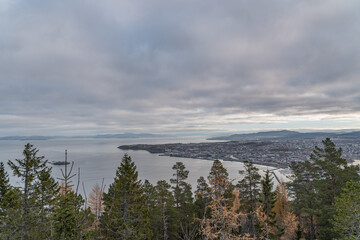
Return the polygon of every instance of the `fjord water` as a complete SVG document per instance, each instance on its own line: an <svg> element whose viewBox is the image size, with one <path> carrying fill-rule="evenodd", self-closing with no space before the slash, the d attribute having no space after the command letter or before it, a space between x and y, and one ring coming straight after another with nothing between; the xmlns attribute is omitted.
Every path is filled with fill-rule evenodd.
<svg viewBox="0 0 360 240"><path fill-rule="evenodd" d="M88 195L93 186L97 183L101 184L103 178L107 187L112 183L115 176L116 170L119 165L124 154L126 153L130 155L135 163L139 174L139 179L143 180L147 179L154 184L159 180L165 180L169 181L173 173L172 166L179 161L183 162L188 170L190 171L188 180L191 184L194 190L196 187L196 180L201 176L207 177L213 162L208 160L170 157L151 154L145 151L134 151L130 150L124 151L116 148L121 145L132 144L178 143L201 142L207 141L200 138L167 138L105 139L91 139L83 138L79 139L61 139L43 140L21 141L16 140L4 141L0 141L0 161L5 163L12 184L18 185L19 181L13 176L11 171L7 166L7 161L23 158L22 153L25 144L29 142L39 149L38 156L43 156L50 161L64 161L65 149L68 151L68 161L74 161L74 166L73 173L77 173L79 167L80 169L80 181L79 192L83 194L82 185L83 181ZM230 179L235 179L235 184L241 176L237 172L243 169L243 164L239 162L234 162L224 161L223 166L228 169ZM56 178L61 177L61 173L60 169L65 166L53 166L53 176ZM275 169L271 167L256 165L260 170ZM281 174L281 170L274 170L279 177L286 178ZM73 178L73 183L77 184L77 176Z"/></svg>

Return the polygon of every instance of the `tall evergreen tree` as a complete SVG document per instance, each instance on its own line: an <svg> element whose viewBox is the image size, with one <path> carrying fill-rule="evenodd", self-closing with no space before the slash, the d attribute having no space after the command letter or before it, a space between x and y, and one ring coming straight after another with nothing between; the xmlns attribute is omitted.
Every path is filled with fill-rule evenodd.
<svg viewBox="0 0 360 240"><path fill-rule="evenodd" d="M346 159L342 158L342 148L336 148L334 141L333 142L328 138L322 141L323 147L316 147L311 155L311 159L314 163L317 173L317 179L315 179L315 185L317 193L319 197L319 212L318 216L319 236L322 239L332 239L338 236L337 232L333 231L333 225L331 221L335 213L334 202L335 204L335 197L340 195L342 189L346 187L346 182L351 181L359 181L360 178L358 172L360 167L356 166L352 166L348 164Z"/></svg>
<svg viewBox="0 0 360 240"><path fill-rule="evenodd" d="M303 235L306 239L313 240L316 238L317 227L316 226L316 217L319 213L319 203L318 196L316 192L314 181L317 177L317 172L313 165L310 161L303 162L291 162L290 168L292 171L292 175L289 177L291 181L287 183L289 190L290 195L293 199L292 203L295 213L298 217L298 219Z"/></svg>
<svg viewBox="0 0 360 240"><path fill-rule="evenodd" d="M102 232L105 239L147 239L151 238L151 233L149 225L149 220L145 203L146 201L146 196L144 193L143 187L138 177L135 164L127 154L125 154L119 167L116 172L116 176L113 183L109 186L108 193L104 193L104 197L103 199L105 208L102 216L101 223Z"/></svg>
<svg viewBox="0 0 360 240"><path fill-rule="evenodd" d="M170 182L174 185L173 187L175 202L176 207L179 209L184 206L181 206L185 188L187 187L188 183L184 182L188 177L189 171L187 170L186 169L185 165L181 162L176 162L176 164L171 168L176 171L173 174L174 178L170 179Z"/></svg>
<svg viewBox="0 0 360 240"><path fill-rule="evenodd" d="M194 203L196 215L197 218L201 219L205 217L205 215L209 216L209 211L207 211L211 198L210 195L210 188L205 179L202 175L197 181L197 188L195 192L195 201Z"/></svg>
<svg viewBox="0 0 360 240"><path fill-rule="evenodd" d="M165 180L157 181L157 184L154 189L155 191L155 218L156 228L154 232L154 239L161 239L165 240L170 239L178 239L178 219L179 215L174 205L174 198L171 191L170 192L171 185L166 182Z"/></svg>
<svg viewBox="0 0 360 240"><path fill-rule="evenodd" d="M351 166L347 163L346 159L342 158L342 148L336 148L334 143L328 138L322 141L323 147L316 147L310 156L311 160L303 162L292 163L291 168L293 172L289 185L289 189L294 199L294 208L297 214L308 218L310 229L308 238L312 240L318 237L323 240L338 238L338 234L334 229L331 220L335 213L334 205L336 196L340 194L348 181L359 181L359 166ZM302 224L306 228L306 224Z"/></svg>
<svg viewBox="0 0 360 240"><path fill-rule="evenodd" d="M233 192L233 186L228 177L228 173L226 169L223 166L220 160L214 160L213 164L212 166L208 177L209 183L212 183L215 188L213 194L223 195L225 199L227 199L229 207L231 204L232 206Z"/></svg>
<svg viewBox="0 0 360 240"><path fill-rule="evenodd" d="M0 239L20 238L19 228L18 223L21 219L21 215L18 210L20 207L20 191L17 189L12 187L9 182L9 178L3 163L1 161L0 166Z"/></svg>
<svg viewBox="0 0 360 240"><path fill-rule="evenodd" d="M268 239L273 236L274 232L275 214L273 210L274 205L275 201L275 192L272 191L274 185L273 181L273 177L270 175L270 171L266 170L265 174L261 180L261 189L259 201L260 203L260 207L259 211L263 212L261 213L263 217L263 221L259 223L259 228L261 228L262 232L263 235L265 239Z"/></svg>
<svg viewBox="0 0 360 240"><path fill-rule="evenodd" d="M193 206L193 198L192 194L191 185L186 182L189 172L185 166L182 162L176 162L172 169L176 172L173 174L174 178L170 179L171 184L173 184L173 190L175 205L178 211L180 216L179 227L179 236L185 239L191 239L195 235L196 231L193 220L194 209Z"/></svg>
<svg viewBox="0 0 360 240"><path fill-rule="evenodd" d="M255 167L252 162L244 161L245 170L240 170L238 174L243 175L243 179L237 183L238 188L239 187L240 191L241 207L240 205L241 210L248 213L248 220L247 229L243 229L249 233L252 237L256 235L256 231L255 227L256 223L256 217L255 219L256 211L258 206L258 202L260 194L260 188L261 178L258 168Z"/></svg>
<svg viewBox="0 0 360 240"><path fill-rule="evenodd" d="M335 197L335 205L334 203L335 210L335 214L332 220L334 226L333 230L339 234L338 239L347 240L360 239L360 184L351 181L347 182L346 186L340 196Z"/></svg>
<svg viewBox="0 0 360 240"><path fill-rule="evenodd" d="M35 194L37 195L36 206L38 209L38 216L36 224L38 231L36 236L40 239L51 239L52 235L52 229L53 223L52 219L55 208L56 200L56 196L58 192L58 184L55 180L51 175L51 168L45 167L37 174L38 180L35 185Z"/></svg>
<svg viewBox="0 0 360 240"><path fill-rule="evenodd" d="M0 162L0 223L4 222L2 221L2 217L3 219L5 213L4 212L7 206L6 200L7 202L6 196L10 189L11 189L11 185L9 183L9 178L4 166L3 162Z"/></svg>
<svg viewBox="0 0 360 240"><path fill-rule="evenodd" d="M39 176L42 172L47 171L51 171L46 166L47 160L44 160L44 156L37 156L39 150L29 143L26 144L23 152L24 158L22 159L16 159L14 162L9 160L8 163L13 172L14 175L20 178L23 184L21 188L21 206L21 213L22 217L20 223L21 240L30 239L36 238L38 233L37 228L33 226L38 222L39 210L37 206L39 198L37 194L36 187L41 181L39 180Z"/></svg>
<svg viewBox="0 0 360 240"><path fill-rule="evenodd" d="M92 217L89 209L79 208L75 208L75 206L83 206L84 200L81 195L75 193L73 189L69 186L65 188L66 184L62 183L60 188L60 192L57 194L56 201L56 205L54 215L54 238L60 240L81 239L81 236L86 228L90 227L92 223Z"/></svg>
<svg viewBox="0 0 360 240"><path fill-rule="evenodd" d="M144 182L143 186L143 190L145 195L145 200L144 205L146 209L146 213L148 214L149 222L149 226L150 230L153 234L152 233L152 237L147 238L156 240L157 238L155 237L158 229L158 212L156 206L156 197L155 186L154 186L146 179Z"/></svg>

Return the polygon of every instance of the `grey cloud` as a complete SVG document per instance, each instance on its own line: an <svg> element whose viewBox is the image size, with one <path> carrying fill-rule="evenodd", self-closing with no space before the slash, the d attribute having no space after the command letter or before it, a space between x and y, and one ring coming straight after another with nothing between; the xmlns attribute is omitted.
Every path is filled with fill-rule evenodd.
<svg viewBox="0 0 360 240"><path fill-rule="evenodd" d="M336 115L359 111L358 103L360 98L359 71L360 55L359 30L359 3L350 0L321 2L307 1L230 1L220 3L216 1L88 1L38 1L18 1L10 6L0 17L0 51L0 114L35 120L25 123L37 130L43 126L48 130L53 126L79 126L81 122L90 127L119 130L125 128L137 130L149 127L154 130L169 129L173 130L220 123L205 120L217 118L226 120L228 115L240 114L273 114L279 116L288 116L322 114ZM239 122L250 124L252 119ZM38 121L41 117L49 120ZM7 125L4 119L2 127Z"/></svg>

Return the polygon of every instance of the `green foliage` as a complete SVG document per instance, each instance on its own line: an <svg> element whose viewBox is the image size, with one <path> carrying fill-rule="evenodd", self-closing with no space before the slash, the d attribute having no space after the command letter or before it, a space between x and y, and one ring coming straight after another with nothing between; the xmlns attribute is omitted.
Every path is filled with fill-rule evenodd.
<svg viewBox="0 0 360 240"><path fill-rule="evenodd" d="M22 217L18 218L19 226L16 231L19 231L22 239L35 239L48 238L50 235L49 227L46 227L50 220L51 216L51 210L53 207L53 199L57 189L55 181L51 176L51 169L46 166L48 160L44 160L44 156L37 156L39 150L27 143L23 152L24 158L22 159L16 159L14 162L9 160L8 163L13 172L14 175L21 179L23 184L21 188L21 207L17 210L21 212L14 211L13 214Z"/></svg>
<svg viewBox="0 0 360 240"><path fill-rule="evenodd" d="M268 219L269 218L274 218L274 212L272 212L276 198L276 193L272 190L274 185L273 181L273 177L271 177L269 169L265 172L265 176L261 179L261 185L260 202L263 206L264 212Z"/></svg>
<svg viewBox="0 0 360 240"><path fill-rule="evenodd" d="M0 206L2 206L3 205L5 201L5 197L7 193L10 189L11 187L9 183L9 178L7 173L5 170L3 162L0 162ZM0 215L1 213L1 209L3 208L0 208Z"/></svg>
<svg viewBox="0 0 360 240"><path fill-rule="evenodd" d="M260 228L266 238L267 239L273 235L272 231L271 233L271 228L273 228L275 224L275 213L273 210L276 199L276 193L272 191L274 185L273 181L273 177L271 177L269 169L265 172L265 176L261 179L261 189L259 201L264 218L263 222L260 222L258 228Z"/></svg>
<svg viewBox="0 0 360 240"><path fill-rule="evenodd" d="M38 235L37 233L38 238L44 239L48 239L52 236L51 229L48 225L52 223L52 216L55 210L55 206L56 196L58 192L58 184L55 179L51 177L51 168L44 167L38 174L38 180L34 186L35 193L37 197L36 204L38 211L38 215L36 224L38 231Z"/></svg>
<svg viewBox="0 0 360 240"><path fill-rule="evenodd" d="M171 185L166 182L165 180L157 181L157 185L154 187L155 193L155 215L154 222L156 226L154 233L154 239L178 239L179 223L178 225L179 213L174 205L174 198L171 191L170 192Z"/></svg>
<svg viewBox="0 0 360 240"><path fill-rule="evenodd" d="M191 237L195 234L195 228L193 222L193 216L194 212L193 199L192 192L190 184L186 182L189 172L185 166L182 162L178 162L171 168L175 171L173 174L174 178L170 179L171 184L173 184L173 193L176 207L179 214L179 237L187 239Z"/></svg>
<svg viewBox="0 0 360 240"><path fill-rule="evenodd" d="M182 200L184 199L184 192L186 188L188 188L189 184L184 181L188 178L189 171L185 169L185 165L181 162L176 162L176 164L171 168L176 172L173 174L174 178L170 179L171 184L175 185L173 187L175 202L177 208L182 208L181 204L183 204Z"/></svg>
<svg viewBox="0 0 360 240"><path fill-rule="evenodd" d="M336 197L334 206L335 210L335 214L332 222L334 227L333 230L338 233L339 236L338 239L347 240L351 240L360 239L360 184L351 181L347 182L346 186L340 196Z"/></svg>
<svg viewBox="0 0 360 240"><path fill-rule="evenodd" d="M201 176L197 181L197 188L195 192L195 203L194 201L196 217L200 219L204 218L205 216L209 217L210 213L208 209L208 206L211 200L210 192L210 188L205 179L205 178Z"/></svg>
<svg viewBox="0 0 360 240"><path fill-rule="evenodd" d="M348 181L359 181L359 177L358 173L359 169L357 166L350 166L342 156L342 152L341 148L336 148L335 144L328 138L322 141L323 147L321 148L316 146L311 155L310 154L311 161L293 163L291 167L293 174L291 178L292 181L288 184L291 195L294 199L293 201L295 212L307 220L307 224L303 224L304 232L307 233L309 239L315 239L317 235L321 239L333 239L338 237L338 233L333 230L333 225L331 221L335 213L334 205L336 196L340 194Z"/></svg>
<svg viewBox="0 0 360 240"><path fill-rule="evenodd" d="M101 226L105 239L148 239L151 235L149 224L149 217L147 212L147 208L145 204L146 200L142 184L138 179L138 175L135 164L131 159L131 157L125 154L119 167L116 172L116 176L113 183L109 187L108 193L104 193L104 197L103 199L105 208L101 220Z"/></svg>
<svg viewBox="0 0 360 240"><path fill-rule="evenodd" d="M56 204L53 217L54 227L54 235L55 239L62 239L66 240L75 239L82 239L82 235L86 235L85 230L89 228L92 224L94 220L94 216L89 209L80 208L84 205L84 200L81 195L76 194L70 187L65 188L63 184L60 191L57 195L55 200Z"/></svg>
<svg viewBox="0 0 360 240"><path fill-rule="evenodd" d="M227 204L230 206L232 205L233 193L232 194L233 188L233 186L229 180L227 171L223 166L220 160L214 160L214 161L209 174L208 179L210 183L213 183L214 190L213 194L218 195L224 196L225 200L226 198L228 202Z"/></svg>
<svg viewBox="0 0 360 240"><path fill-rule="evenodd" d="M336 148L335 144L328 138L322 141L323 148L316 147L311 155L311 158L314 163L315 169L318 172L315 181L315 185L319 201L319 212L318 216L319 236L322 239L332 239L337 236L336 232L332 231L333 227L330 221L335 213L335 210L333 205L335 201L335 197L340 194L345 186L347 181L359 181L359 176L357 172L360 169L356 166L350 166L345 159L341 157L342 153L342 148Z"/></svg>
<svg viewBox="0 0 360 240"><path fill-rule="evenodd" d="M261 178L258 168L255 167L252 162L244 161L245 170L240 170L238 174L243 175L243 179L238 182L237 186L240 191L240 197L241 201L240 210L247 213L248 217L247 224L243 230L251 235L252 237L256 235L256 211L258 206L258 202L260 194L260 188Z"/></svg>
<svg viewBox="0 0 360 240"><path fill-rule="evenodd" d="M304 162L293 162L290 167L292 171L292 175L290 177L291 180L288 184L289 191L290 195L293 199L293 208L296 214L303 220L303 224L302 229L306 235L308 239L315 239L316 232L315 225L315 216L319 214L319 204L313 179L316 179L317 172L314 168L313 164L309 160Z"/></svg>
<svg viewBox="0 0 360 240"><path fill-rule="evenodd" d="M260 195L261 174L260 176L259 172L259 169L254 166L252 162L244 161L244 164L245 170L241 170L240 169L239 174L243 176L243 179L238 182L237 186L239 187L241 195L241 208L247 212L255 212L257 208L257 202Z"/></svg>
<svg viewBox="0 0 360 240"><path fill-rule="evenodd" d="M135 164L128 155L124 155L113 182L103 197L104 211L100 217L100 227L94 227L95 217L86 206L83 198L71 189L70 182L71 174L65 170L64 178L66 183L60 187L51 176L51 170L43 156L38 156L38 150L30 144L25 145L24 158L8 162L13 174L21 180L21 187L11 186L3 163L0 163L0 239L123 239L251 239L255 238L260 239L360 239L360 180L358 167L349 165L341 156L342 152L329 138L322 142L323 148L316 147L310 157L310 161L291 163L291 182L287 184L293 209L290 209L284 183L277 186L277 195L273 191L273 180L268 170L262 179L257 168L250 162L244 162L245 169L239 172L242 176L242 180L238 182L239 194L234 202L234 187L229 179L227 171L219 160L215 160L208 177L209 186L203 177L199 178L194 201L190 184L186 182L189 172L180 161L173 166L174 173L170 184L163 180L157 182L155 187L146 180L143 185L139 179Z"/></svg>
<svg viewBox="0 0 360 240"><path fill-rule="evenodd" d="M20 200L21 192L17 189L12 187L9 183L9 178L7 173L5 170L4 165L1 161L0 166L0 239L8 239L12 237L20 238L20 233L18 230L19 226L18 224L21 218L21 214L19 210L21 205Z"/></svg>

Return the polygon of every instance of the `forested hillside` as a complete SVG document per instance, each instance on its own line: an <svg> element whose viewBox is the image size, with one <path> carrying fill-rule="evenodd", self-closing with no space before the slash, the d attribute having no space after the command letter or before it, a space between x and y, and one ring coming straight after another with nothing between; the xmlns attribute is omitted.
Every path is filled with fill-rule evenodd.
<svg viewBox="0 0 360 240"><path fill-rule="evenodd" d="M26 144L23 153L23 159L9 160L7 164L12 172L6 173L4 163L0 162L0 239L76 239L188 239L281 239L285 240L306 239L360 239L360 184L359 167L350 165L342 156L342 151L328 138L322 141L322 146L315 146L309 161L292 163L291 167L292 173L289 182L276 185L269 171L260 175L259 170L250 162L244 162L245 169L239 172L239 180L230 180L227 171L219 160L214 161L208 176L199 176L197 188L193 190L187 180L189 171L182 162L177 162L169 171L173 172L173 178L159 181L154 186L148 181L139 180L135 164L129 155L124 155L117 169L113 182L106 192L100 184L96 184L88 195L79 195L81 186L78 173L74 173L71 165L64 167L60 183L52 177L52 170L44 156L39 156L39 150L30 144ZM16 187L10 184L9 173L21 179L21 185Z"/></svg>

